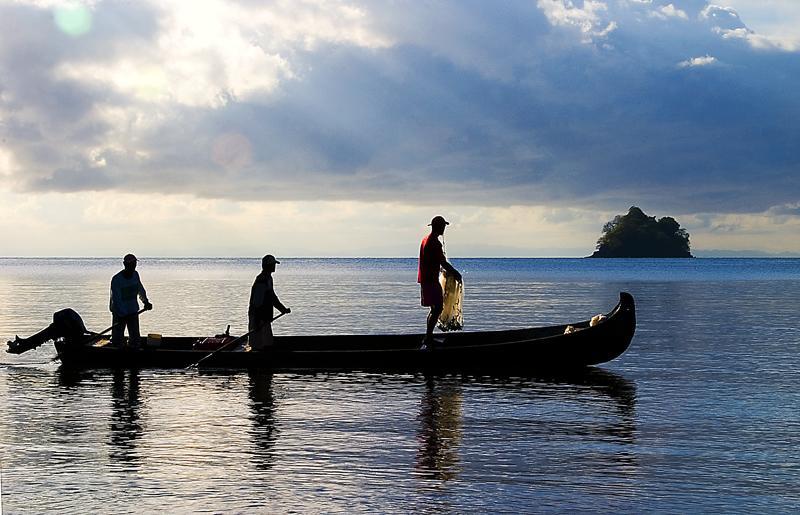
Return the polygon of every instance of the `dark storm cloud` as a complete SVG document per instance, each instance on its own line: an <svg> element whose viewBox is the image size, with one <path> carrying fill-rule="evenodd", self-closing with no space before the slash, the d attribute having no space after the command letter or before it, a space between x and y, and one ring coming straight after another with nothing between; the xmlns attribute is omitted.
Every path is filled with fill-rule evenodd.
<svg viewBox="0 0 800 515"><path fill-rule="evenodd" d="M763 211L773 206L794 205L800 197L800 61L798 53L752 46L743 23L730 11L709 9L704 1L636 3L619 0L596 12L570 10L555 2L453 2L394 4L365 3L371 27L394 43L384 48L365 48L341 42L310 46L284 46L282 54L291 64L295 76L284 80L277 91L241 99L233 95L218 106L164 105L162 122L137 133L135 145L143 154L114 145L93 158L105 162L101 170L81 150L99 144L116 129L92 110L99 102L136 110L137 102L89 81L68 80L52 74L60 63L77 59L113 62L130 52L153 52L150 43L158 34L158 12L123 4L100 4L95 25L103 28L82 41L55 33L45 11L4 7L26 31L0 49L1 89L11 93L1 107L7 119L0 127L27 174L18 178L28 189L66 190L122 188L141 191L188 192L203 196L266 199L348 199L469 202L486 204L549 203L616 208L642 202L660 211L703 212ZM262 47L275 47L274 42L254 41ZM23 70L9 79L7 71Z"/></svg>

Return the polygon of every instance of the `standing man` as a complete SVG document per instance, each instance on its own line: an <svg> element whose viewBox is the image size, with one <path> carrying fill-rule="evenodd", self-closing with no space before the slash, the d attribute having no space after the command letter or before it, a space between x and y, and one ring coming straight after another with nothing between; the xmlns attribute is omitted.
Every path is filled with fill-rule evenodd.
<svg viewBox="0 0 800 515"><path fill-rule="evenodd" d="M124 269L112 277L110 289L110 310L112 314L112 343L121 347L125 329L127 327L129 337L128 342L129 346L137 347L140 335L138 314L139 308L137 297L143 301L145 311L153 308L147 297L146 292L136 271L137 259L133 254L127 254L123 259Z"/></svg>
<svg viewBox="0 0 800 515"><path fill-rule="evenodd" d="M250 350L262 350L273 343L273 335L271 327L273 316L273 308L277 308L283 315L292 311L281 303L274 291L272 274L276 269L275 265L281 263L272 255L267 255L262 258L262 272L256 277L251 289L248 316L249 320L248 329L251 334L248 339Z"/></svg>
<svg viewBox="0 0 800 515"><path fill-rule="evenodd" d="M423 348L429 348L433 342L433 331L443 308L443 291L439 279L440 268L443 268L460 280L461 275L446 259L439 236L443 236L446 226L450 224L441 216L435 216L430 223L431 232L421 240L418 270L418 282L421 286L421 306L431 307L427 319L426 337L423 341Z"/></svg>

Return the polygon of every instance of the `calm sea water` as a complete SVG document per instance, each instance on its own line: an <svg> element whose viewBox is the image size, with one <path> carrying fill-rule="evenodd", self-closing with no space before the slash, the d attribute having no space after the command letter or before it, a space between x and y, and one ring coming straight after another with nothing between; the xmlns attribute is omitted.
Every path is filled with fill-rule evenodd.
<svg viewBox="0 0 800 515"><path fill-rule="evenodd" d="M2 507L5 513L298 512L797 512L800 506L800 260L701 259L689 260L454 259L465 275L465 329L477 330L563 323L586 318L614 307L620 290L630 291L637 300L638 328L631 348L620 359L574 377L484 377L332 373L305 375L207 371L89 371L71 374L58 368L51 344L23 356L0 355L0 465L2 469ZM274 324L276 334L422 332L426 310L419 308L414 259L284 259L275 276L276 291L293 312ZM249 287L260 266L256 259L142 259L138 268L156 310L142 315L142 331L176 335L245 331ZM119 267L118 259L0 259L0 340L30 334L47 325L54 310L75 308L94 331L109 327L108 284Z"/></svg>

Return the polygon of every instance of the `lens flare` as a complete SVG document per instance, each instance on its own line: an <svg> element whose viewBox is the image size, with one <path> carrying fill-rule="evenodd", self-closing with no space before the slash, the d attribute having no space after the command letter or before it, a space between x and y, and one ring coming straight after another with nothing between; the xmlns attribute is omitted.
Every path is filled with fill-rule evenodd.
<svg viewBox="0 0 800 515"><path fill-rule="evenodd" d="M241 134L237 133L225 133L216 138L213 144L211 157L215 163L222 167L238 169L249 165L252 161L252 147L248 138Z"/></svg>
<svg viewBox="0 0 800 515"><path fill-rule="evenodd" d="M73 37L78 37L84 35L91 29L92 23L92 15L89 9L82 5L72 4L54 8L54 20L57 27L66 34Z"/></svg>

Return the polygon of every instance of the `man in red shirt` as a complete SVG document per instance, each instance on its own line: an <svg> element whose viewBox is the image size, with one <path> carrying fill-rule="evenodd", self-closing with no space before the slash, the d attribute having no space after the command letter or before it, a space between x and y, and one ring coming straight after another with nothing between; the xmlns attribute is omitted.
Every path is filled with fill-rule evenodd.
<svg viewBox="0 0 800 515"><path fill-rule="evenodd" d="M439 236L443 235L446 227L449 223L441 216L435 216L430 223L431 232L421 240L418 271L418 282L421 286L421 306L431 307L428 315L426 335L422 347L430 347L433 341L432 337L434 328L443 308L443 291L439 279L440 268L444 268L448 272L460 279L461 275L446 259Z"/></svg>

